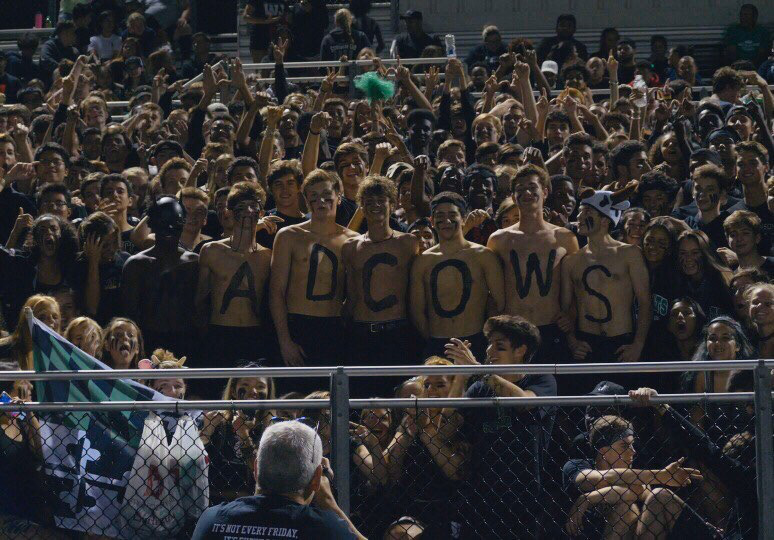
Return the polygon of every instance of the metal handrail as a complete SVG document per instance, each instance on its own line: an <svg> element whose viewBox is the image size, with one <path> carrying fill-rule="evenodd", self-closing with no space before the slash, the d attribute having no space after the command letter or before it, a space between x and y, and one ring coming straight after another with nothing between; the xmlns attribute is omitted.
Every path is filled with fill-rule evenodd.
<svg viewBox="0 0 774 540"><path fill-rule="evenodd" d="M702 361L566 364L529 364L497 365L485 364L461 366L431 366L415 365L393 366L362 366L233 368L152 369L148 370L131 369L115 370L87 370L42 372L28 371L12 371L0 372L0 381L20 380L79 380L154 379L180 378L187 379L253 377L326 377L338 372L348 376L366 377L371 376L461 375L502 374L522 373L527 374L571 374L630 373L741 370L748 370L763 366L774 369L774 359L754 360Z"/></svg>
<svg viewBox="0 0 774 540"><path fill-rule="evenodd" d="M346 62L341 62L337 60L332 60L328 61L288 62L283 63L284 68L323 68L328 67L337 68L341 66L368 66L373 65L373 60L349 60ZM432 58L403 58L399 60L402 65L433 64L444 64L449 61L447 57L436 57ZM251 63L243 64L243 69L248 70L271 69L275 68L275 63ZM398 63L398 59L384 58L380 62L385 65L392 65Z"/></svg>
<svg viewBox="0 0 774 540"><path fill-rule="evenodd" d="M185 401L181 400L86 402L35 402L0 404L0 411L45 411L58 412L87 411L168 411L173 412L189 410L228 410L237 408L251 410L284 409L326 409L332 407L329 399L308 399L276 400L207 400ZM400 408L466 408L536 406L592 406L637 405L626 395L606 396L560 396L481 398L419 398L349 399L349 409ZM709 402L738 403L748 403L754 400L754 391L733 393L698 393L664 394L649 398L652 404L680 403L684 404Z"/></svg>

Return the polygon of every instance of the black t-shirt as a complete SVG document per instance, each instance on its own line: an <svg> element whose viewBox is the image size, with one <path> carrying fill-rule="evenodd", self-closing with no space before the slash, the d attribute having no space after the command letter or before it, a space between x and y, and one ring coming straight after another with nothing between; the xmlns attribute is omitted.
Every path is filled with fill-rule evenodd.
<svg viewBox="0 0 774 540"><path fill-rule="evenodd" d="M708 223L704 223L696 216L687 216L683 221L694 230L698 229L705 233L714 245L715 248L728 247L728 245L723 226L723 222L730 214L726 211L721 211L716 218Z"/></svg>
<svg viewBox="0 0 774 540"><path fill-rule="evenodd" d="M192 537L193 540L223 540L227 539L254 540L283 540L289 538L315 540L340 540L355 539L354 535L348 528L345 522L329 511L323 511L311 506L298 504L282 497L257 495L238 499L234 501L209 508L202 514Z"/></svg>
<svg viewBox="0 0 774 540"><path fill-rule="evenodd" d="M104 325L113 317L121 313L122 302L120 289L122 272L123 267L130 254L119 250L109 263L99 264L100 299L95 318L99 324ZM71 281L76 292L78 304L85 309L85 303L88 272L88 261L82 253L74 263Z"/></svg>
<svg viewBox="0 0 774 540"><path fill-rule="evenodd" d="M467 511L462 512L462 516L488 515L484 522L504 537L510 537L511 531L515 528L537 532L540 517L541 473L544 451L552 429L555 412L554 407L536 407L531 409L486 407L463 410L464 422L462 430L464 439L471 447L470 474L461 492ZM557 396L556 380L551 374L528 375L517 383L520 388L534 392L536 396ZM466 391L466 398L496 397L493 390L482 381L477 381Z"/></svg>
<svg viewBox="0 0 774 540"><path fill-rule="evenodd" d="M260 18L267 19L281 16L285 14L287 10L287 6L285 0L248 0L247 5L252 6L254 10L253 12L255 17ZM272 25L252 25L251 32L255 35L260 35L264 36L270 34Z"/></svg>
<svg viewBox="0 0 774 540"><path fill-rule="evenodd" d="M271 216L277 216L283 219L284 222L278 224L277 232L285 227L298 224L308 220L308 216L296 217L288 216L277 211L277 209L273 209L266 212L266 215ZM271 249L273 248L273 244L276 234L272 235L268 234L266 230L263 229L257 232L256 241L262 246Z"/></svg>
<svg viewBox="0 0 774 540"><path fill-rule="evenodd" d="M578 488L576 484L576 478L584 470L594 469L595 467L591 460L583 459L569 459L562 468L563 483L565 491L574 503L582 493ZM604 533L605 525L605 517L598 513L596 509L593 508L586 512L581 533L577 538L602 538Z"/></svg>

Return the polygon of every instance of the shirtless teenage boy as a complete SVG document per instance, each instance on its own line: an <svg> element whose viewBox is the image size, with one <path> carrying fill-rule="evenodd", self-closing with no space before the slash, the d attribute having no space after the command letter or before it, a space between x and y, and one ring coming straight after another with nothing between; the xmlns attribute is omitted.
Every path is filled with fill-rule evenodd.
<svg viewBox="0 0 774 540"><path fill-rule="evenodd" d="M262 306L265 287L270 274L271 250L258 245L255 238L263 212L266 196L260 185L248 182L238 182L230 189L227 199L227 207L234 217L235 224L231 235L226 239L206 243L202 248L199 261L199 277L196 301L198 309L206 312L206 319L209 323L206 340L208 345L208 365L212 367L234 367L242 360L252 361L267 356L267 341L262 322Z"/></svg>
<svg viewBox="0 0 774 540"><path fill-rule="evenodd" d="M433 224L438 232L439 243L418 256L412 267L410 296L412 320L420 334L428 340L423 353L424 358L434 355L445 356L445 346L452 337L470 341L473 353L483 358L487 344L482 332L487 316L487 303L491 297L493 312L502 313L505 303L502 267L495 253L487 247L464 240L462 228L467 210L466 202L460 195L450 192L442 192L434 197L431 203L431 215Z"/></svg>
<svg viewBox="0 0 774 540"><path fill-rule="evenodd" d="M287 366L322 365L336 365L342 361L343 325L341 315L345 284L344 266L341 261L341 250L344 243L358 234L335 223L337 206L341 203L342 191L341 180L318 168L307 175L302 186L302 192L310 212L310 220L284 228L275 237L271 266L270 305L283 360Z"/></svg>
<svg viewBox="0 0 774 540"><path fill-rule="evenodd" d="M521 316L537 326L541 334L541 344L535 358L537 363L562 363L571 361L565 335L556 324L561 314L560 295L561 276L560 265L565 256L578 251L578 244L574 234L568 229L550 224L544 220L543 207L550 190L550 180L546 170L531 164L519 168L511 183L512 198L519 209L520 220L515 225L496 232L489 238L488 247L498 254L503 265L505 278L505 314Z"/></svg>
<svg viewBox="0 0 774 540"><path fill-rule="evenodd" d="M598 191L580 202L578 233L588 237L588 245L566 258L562 270L562 310L567 313L574 309L577 315L574 333L568 335L569 344L576 360L588 363L629 362L639 361L651 320L651 302L647 268L640 248L614 240L608 233L619 221L622 211L629 207L628 201L615 203L612 191ZM583 382L588 388L577 388L581 395L590 392L596 381L584 378ZM611 379L627 387L628 377L611 377ZM635 298L638 304L638 314L635 325L633 310Z"/></svg>
<svg viewBox="0 0 774 540"><path fill-rule="evenodd" d="M397 232L390 227L390 216L397 203L397 192L394 181L380 176L368 176L360 185L357 195L357 204L363 208L368 229L366 233L348 240L342 248L342 259L347 275L347 290L346 311L353 320L349 336L351 352L347 359L352 365L403 365L415 363L418 352L417 347L418 339L408 319L407 296L411 264L421 250L420 240L412 234ZM353 393L365 397L389 395L398 382L384 377L362 377L353 380Z"/></svg>

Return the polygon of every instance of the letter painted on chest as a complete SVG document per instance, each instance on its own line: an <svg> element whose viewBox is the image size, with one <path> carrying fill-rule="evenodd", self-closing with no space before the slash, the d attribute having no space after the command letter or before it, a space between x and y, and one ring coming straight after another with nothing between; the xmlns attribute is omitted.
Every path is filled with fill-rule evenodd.
<svg viewBox="0 0 774 540"><path fill-rule="evenodd" d="M306 298L311 301L325 301L332 300L335 296L337 288L338 266L338 259L335 253L329 249L319 244L314 244L310 255L309 270L306 291ZM322 294L314 294L320 255L329 258L332 268L329 292Z"/></svg>
<svg viewBox="0 0 774 540"><path fill-rule="evenodd" d="M251 307L255 315L258 315L258 309L254 275L250 266L247 262L243 262L242 264L234 274L231 279L222 299L220 311L221 315L225 314L230 306L230 302L235 298L246 298L250 301ZM239 288L246 279L246 288Z"/></svg>
<svg viewBox="0 0 774 540"><path fill-rule="evenodd" d="M606 315L601 318L594 317L586 313L585 318L590 321L596 323L604 323L609 322L612 318L612 310L610 302L608 298L599 292L591 288L588 283L588 277L591 272L598 270L604 273L608 279L612 275L608 268L602 265L591 265L584 270L582 277L582 281L585 291L589 294L599 299L604 304L606 311Z"/></svg>
<svg viewBox="0 0 774 540"><path fill-rule="evenodd" d="M363 267L363 280L364 302L369 309L374 312L378 312L394 306L398 303L398 299L396 295L389 295L379 300L375 300L371 294L371 285L373 274L375 267L382 264L394 267L398 265L398 260L396 256L390 253L380 253L372 256L366 261Z"/></svg>
<svg viewBox="0 0 774 540"><path fill-rule="evenodd" d="M553 274L554 263L556 258L556 250L552 249L548 256L545 274L545 278L540 266L540 259L536 253L530 253L527 259L525 272L523 277L521 271L519 254L514 250L510 250L510 259L516 281L517 291L521 299L526 298L530 292L533 275L534 275L540 296L544 297L548 295L551 289Z"/></svg>
<svg viewBox="0 0 774 540"><path fill-rule="evenodd" d="M462 314L471 296L473 283L472 274L467 264L460 260L454 259L450 259L440 263L433 268L430 278L432 304L437 315L444 318L451 318ZM462 280L462 288L460 301L456 307L451 310L447 310L442 307L439 299L438 292L439 285L438 281L440 272L446 268L454 268L460 273Z"/></svg>

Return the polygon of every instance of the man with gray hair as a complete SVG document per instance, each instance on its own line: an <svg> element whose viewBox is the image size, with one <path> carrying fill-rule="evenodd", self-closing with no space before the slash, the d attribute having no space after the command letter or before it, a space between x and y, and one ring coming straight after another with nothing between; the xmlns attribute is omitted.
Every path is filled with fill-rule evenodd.
<svg viewBox="0 0 774 540"><path fill-rule="evenodd" d="M272 425L264 431L258 447L254 473L257 480L255 496L245 497L209 508L202 514L192 535L193 540L224 540L234 538L245 540L314 539L364 539L337 504L332 494L330 482L326 473L330 472L328 460L324 457L321 439L313 429L298 421L288 421Z"/></svg>

